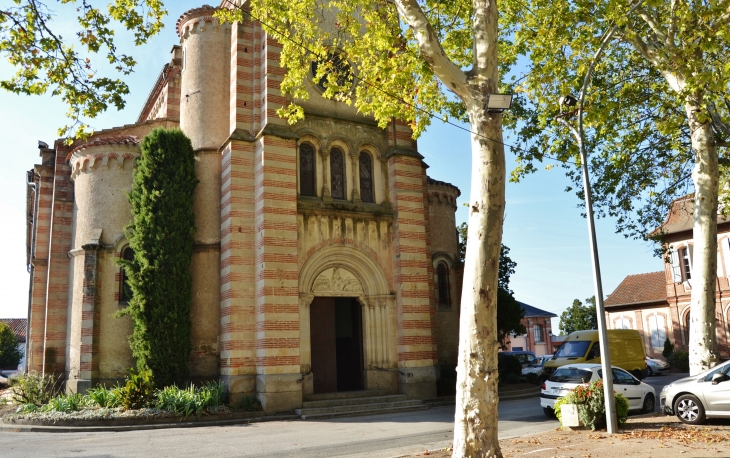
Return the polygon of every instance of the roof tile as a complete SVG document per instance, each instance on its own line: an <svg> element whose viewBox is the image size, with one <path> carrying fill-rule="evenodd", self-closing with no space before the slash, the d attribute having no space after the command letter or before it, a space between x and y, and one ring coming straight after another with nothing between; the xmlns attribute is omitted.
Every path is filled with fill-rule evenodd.
<svg viewBox="0 0 730 458"><path fill-rule="evenodd" d="M604 302L605 307L612 307L642 303L667 301L666 282L665 271L659 271L657 272L646 273L627 276L619 285L608 297Z"/></svg>
<svg viewBox="0 0 730 458"><path fill-rule="evenodd" d="M26 340L27 319L23 318L17 318L13 319L0 319L0 322L8 324L18 338L18 342L25 342Z"/></svg>

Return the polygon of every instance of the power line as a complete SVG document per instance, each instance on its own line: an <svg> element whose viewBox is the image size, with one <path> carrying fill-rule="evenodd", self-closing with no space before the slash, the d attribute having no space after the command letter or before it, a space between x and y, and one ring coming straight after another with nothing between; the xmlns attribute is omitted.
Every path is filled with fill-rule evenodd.
<svg viewBox="0 0 730 458"><path fill-rule="evenodd" d="M471 130L455 123L449 121L426 109L420 107L407 101L396 95L391 93L375 84L368 81L353 74L353 78L393 99L410 107L417 111L464 131L502 145L511 149L529 154L528 150L497 140ZM255 16L234 3L230 0L225 1L235 8L240 9L245 17L246 15L267 27L282 38L289 41L302 49L309 54L320 60L325 59L310 49L304 44L286 35L274 26ZM575 161L565 161L542 154L543 157L559 162L566 162L575 164Z"/></svg>

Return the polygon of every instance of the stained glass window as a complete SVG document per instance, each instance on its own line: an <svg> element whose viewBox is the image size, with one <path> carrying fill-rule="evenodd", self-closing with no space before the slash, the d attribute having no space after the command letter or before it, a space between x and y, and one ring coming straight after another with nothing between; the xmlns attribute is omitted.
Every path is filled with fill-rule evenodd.
<svg viewBox="0 0 730 458"><path fill-rule="evenodd" d="M362 152L359 156L359 167L360 189L360 197L363 202L374 202L372 162L369 153Z"/></svg>
<svg viewBox="0 0 730 458"><path fill-rule="evenodd" d="M300 194L304 196L316 196L315 179L315 161L314 148L310 145L304 142L300 147Z"/></svg>
<svg viewBox="0 0 730 458"><path fill-rule="evenodd" d="M338 148L332 148L330 152L331 185L331 196L335 199L346 199L345 182L345 165L343 152Z"/></svg>

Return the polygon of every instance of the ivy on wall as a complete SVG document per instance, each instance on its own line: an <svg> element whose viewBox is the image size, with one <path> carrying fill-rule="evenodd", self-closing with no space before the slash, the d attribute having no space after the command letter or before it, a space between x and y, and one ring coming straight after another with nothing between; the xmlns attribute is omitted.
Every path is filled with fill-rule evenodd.
<svg viewBox="0 0 730 458"><path fill-rule="evenodd" d="M155 385L164 386L184 381L188 374L188 366L191 349L191 333L190 310L192 286L190 267L193 251L195 227L193 204L194 191L198 181L195 175L195 159L191 141L178 129L155 129L141 142L141 154L133 173L133 185L129 197L132 207L133 221L124 229L130 246L134 251L134 258L130 261L120 260L127 274L127 283L133 293L126 306L119 314L132 316L133 332L130 337L130 346L139 371L151 370Z"/></svg>

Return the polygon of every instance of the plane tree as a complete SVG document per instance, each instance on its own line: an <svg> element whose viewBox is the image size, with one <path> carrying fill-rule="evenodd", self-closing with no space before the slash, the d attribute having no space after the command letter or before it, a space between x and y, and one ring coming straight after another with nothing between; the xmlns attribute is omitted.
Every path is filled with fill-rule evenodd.
<svg viewBox="0 0 730 458"><path fill-rule="evenodd" d="M560 106L559 96L579 93L588 70L593 65L593 78L585 98L584 121L594 197L599 216L615 216L617 230L630 237L651 237L662 241L662 231L651 232L662 224L674 200L689 195L692 202L694 249L691 302L692 330L690 340L691 373L713 366L718 360L715 325L715 302L718 196L721 189L727 190L728 140L730 69L726 57L730 48L730 1L694 2L647 0L629 3L615 0L583 2L536 0L507 0L502 4L503 18L501 25L514 43L510 50L529 62L529 69L513 81L513 87L528 99L519 113L522 123L515 123L523 148L518 154L519 164L511 179L536 171L541 161L563 164L582 196L578 149L569 131L554 119L558 115L571 122L577 107ZM603 53L596 58L596 51L603 45Z"/></svg>
<svg viewBox="0 0 730 458"><path fill-rule="evenodd" d="M130 75L136 64L135 58L118 50L115 34L115 22L133 33L135 45L142 45L161 30L167 13L161 0L116 0L105 3L88 0L63 0L55 2L36 0L13 0L0 7L0 56L5 57L16 70L15 74L0 82L0 88L19 94L38 95L49 93L54 96L60 96L67 105L70 124L59 128L59 136L70 134L83 138L89 136L89 127L84 120L94 118L112 106L119 110L125 108L125 97L129 92L128 85L117 74ZM70 27L64 19L75 13L77 17Z"/></svg>

